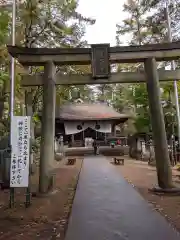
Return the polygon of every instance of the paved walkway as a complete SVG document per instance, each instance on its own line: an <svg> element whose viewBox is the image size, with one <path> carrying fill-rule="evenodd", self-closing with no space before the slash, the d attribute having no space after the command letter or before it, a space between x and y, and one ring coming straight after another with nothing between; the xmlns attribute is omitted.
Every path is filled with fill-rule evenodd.
<svg viewBox="0 0 180 240"><path fill-rule="evenodd" d="M164 218L155 211L153 211L151 206L149 206L137 192L120 175L120 173L116 171L115 166L111 165L104 157L98 156L96 157L86 157L84 161L82 170L80 176L79 182L74 201L71 215L65 240L176 240L180 239L176 232L171 228Z"/></svg>

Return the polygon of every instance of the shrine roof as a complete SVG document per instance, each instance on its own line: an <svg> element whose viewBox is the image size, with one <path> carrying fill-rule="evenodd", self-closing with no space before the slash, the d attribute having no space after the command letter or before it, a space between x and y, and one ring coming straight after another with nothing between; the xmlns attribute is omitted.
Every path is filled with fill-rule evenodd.
<svg viewBox="0 0 180 240"><path fill-rule="evenodd" d="M102 103L70 103L63 105L60 109L56 109L56 118L58 119L69 121L77 121L81 120L85 121L102 120L117 120L121 122L124 122L128 120L131 116L126 114L120 113L116 111L111 107L106 104Z"/></svg>

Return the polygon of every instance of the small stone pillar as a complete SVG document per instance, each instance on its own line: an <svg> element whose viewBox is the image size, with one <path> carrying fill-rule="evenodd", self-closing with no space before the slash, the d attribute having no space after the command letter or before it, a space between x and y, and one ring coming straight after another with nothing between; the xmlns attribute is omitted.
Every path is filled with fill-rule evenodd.
<svg viewBox="0 0 180 240"><path fill-rule="evenodd" d="M71 146L74 146L74 142L75 142L74 138L74 134L72 134L71 137Z"/></svg>
<svg viewBox="0 0 180 240"><path fill-rule="evenodd" d="M56 93L55 78L56 70L55 66L53 62L50 61L46 63L44 71L44 75L43 96L43 103L42 122L41 143L40 165L39 187L40 194L41 193L45 193L49 191L53 186L52 167L52 163L54 160L54 148L55 126L55 113L56 97Z"/></svg>
<svg viewBox="0 0 180 240"><path fill-rule="evenodd" d="M104 140L106 144L107 141L107 135L105 131L104 136Z"/></svg>
<svg viewBox="0 0 180 240"><path fill-rule="evenodd" d="M65 155L64 146L64 139L62 135L61 134L59 142L60 146L60 153L62 157L63 159Z"/></svg>
<svg viewBox="0 0 180 240"><path fill-rule="evenodd" d="M158 183L160 188L171 188L172 186L172 174L170 166L170 161L169 157L167 140L165 128L164 118L163 113L160 96L160 87L158 74L157 69L156 61L154 58L150 58L146 60L145 61L145 70L147 82L147 88L149 101L149 105L151 116L152 127L155 150L156 165L157 169Z"/></svg>

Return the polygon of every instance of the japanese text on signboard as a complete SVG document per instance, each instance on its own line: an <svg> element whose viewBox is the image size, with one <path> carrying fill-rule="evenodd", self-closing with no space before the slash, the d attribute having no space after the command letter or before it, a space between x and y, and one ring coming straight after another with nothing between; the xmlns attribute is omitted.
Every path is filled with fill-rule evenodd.
<svg viewBox="0 0 180 240"><path fill-rule="evenodd" d="M26 187L28 186L29 172L29 167L30 137L30 118L28 117L14 117L13 121L14 129L13 127L12 142L12 146L11 167L11 179L10 186L13 187Z"/></svg>

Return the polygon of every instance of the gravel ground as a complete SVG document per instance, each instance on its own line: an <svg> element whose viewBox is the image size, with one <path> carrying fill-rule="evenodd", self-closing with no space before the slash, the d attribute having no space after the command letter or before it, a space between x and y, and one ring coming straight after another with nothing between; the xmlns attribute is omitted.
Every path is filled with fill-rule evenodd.
<svg viewBox="0 0 180 240"><path fill-rule="evenodd" d="M56 239L63 240L66 228L69 215L71 208L76 187L78 178L82 163L82 159L77 158L76 164L72 166L67 166L66 161L62 161L59 163L55 163L56 174L55 187L55 191L48 196L44 197L32 197L32 206L26 210L24 206L25 197L23 191L16 191L15 201L16 199L15 208L11 209L8 208L9 195L9 191L0 191L0 240L8 239L9 240L32 240L41 239L45 240L52 239ZM34 188L37 188L38 176L39 175L35 175L32 180Z"/></svg>

